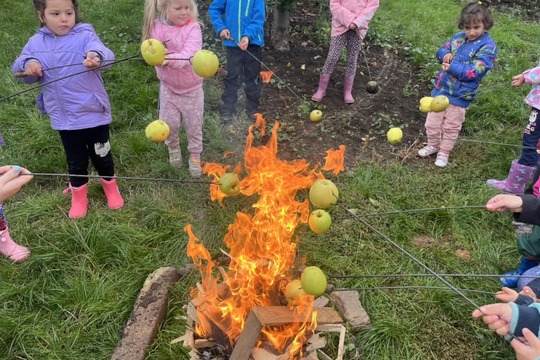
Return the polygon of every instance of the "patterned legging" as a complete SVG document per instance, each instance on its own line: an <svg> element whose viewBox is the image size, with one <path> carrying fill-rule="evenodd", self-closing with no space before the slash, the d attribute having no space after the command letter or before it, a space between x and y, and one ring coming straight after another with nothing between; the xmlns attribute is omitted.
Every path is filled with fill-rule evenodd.
<svg viewBox="0 0 540 360"><path fill-rule="evenodd" d="M7 228L7 220L5 219L4 210L4 206L2 202L0 202L0 231L1 231Z"/></svg>
<svg viewBox="0 0 540 360"><path fill-rule="evenodd" d="M347 55L345 77L353 77L356 75L357 61L362 41L357 30L349 30L345 33L337 36L331 37L330 43L329 52L322 71L322 75L330 75L332 74L339 59L344 46L347 45Z"/></svg>

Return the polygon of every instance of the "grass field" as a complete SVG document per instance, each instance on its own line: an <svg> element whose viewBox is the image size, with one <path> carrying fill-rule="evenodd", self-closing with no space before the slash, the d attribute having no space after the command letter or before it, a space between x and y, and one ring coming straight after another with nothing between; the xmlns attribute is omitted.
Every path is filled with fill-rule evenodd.
<svg viewBox="0 0 540 360"><path fill-rule="evenodd" d="M86 218L75 221L68 219L69 199L61 193L66 183L61 177L37 177L5 205L13 239L32 248L31 259L20 265L0 260L0 359L109 359L146 276L160 266L184 267L191 262L186 253L187 236L182 227L192 223L194 231L214 256L220 254L224 234L238 211L248 211L252 198L227 198L224 207L210 201L207 184L136 181L121 181L120 186L127 205L117 212L108 211L99 183L92 179L89 187L90 208ZM509 359L514 355L507 344L469 316L475 307L451 291L421 290L383 291L360 290L360 298L373 322L369 330L348 334L346 359L372 359ZM364 213L420 208L483 205L495 192L484 184L488 176L503 177L512 159L519 155L519 147L462 143L454 154L459 166L436 172L431 165L416 162L409 166L396 161L366 162L333 179L340 186L342 205ZM513 268L519 260L510 215L472 209L423 212L365 218L368 223L395 241L437 273L498 274ZM491 33L500 47L500 56L479 97L469 111L465 134L470 138L518 145L529 111L522 101L530 88L513 89L508 85L510 77L536 65L540 57L540 24L524 23L518 14L495 13L496 24ZM113 105L112 145L118 173L127 177L188 178L188 169L174 170L168 165L166 146L146 141L143 131L147 123L157 117L158 84L154 70L141 62L131 61L117 65L103 76ZM337 208L333 210L334 224L328 233L316 237L304 224L298 228L300 258L323 269L328 275L413 274L425 271L378 235ZM462 3L448 0L383 0L369 36L380 45L411 48L410 61L418 65L425 63L426 83L436 67L433 58L436 49L456 31L456 19ZM64 154L58 135L50 128L49 119L40 115L34 104L38 89L0 103L0 130L8 144L0 149L0 164L18 164L35 172L66 173ZM122 59L138 53L143 4L130 0L81 1L84 19L93 24L103 41ZM15 81L9 67L38 25L30 1L0 1L0 79L0 99L29 87ZM185 332L183 305L189 301L189 292L199 278L195 272L174 287L167 316L147 359L188 359L188 350L168 343ZM205 161L219 162L227 144L221 135L218 114L221 81L212 79L205 82ZM436 278L330 278L337 288L359 288L402 285L443 286ZM494 292L500 289L496 278L451 278L456 287ZM466 294L478 305L495 301L492 295ZM219 53L209 26L205 30L205 45ZM336 341L326 350L335 356ZM471 258L458 255L465 249Z"/></svg>

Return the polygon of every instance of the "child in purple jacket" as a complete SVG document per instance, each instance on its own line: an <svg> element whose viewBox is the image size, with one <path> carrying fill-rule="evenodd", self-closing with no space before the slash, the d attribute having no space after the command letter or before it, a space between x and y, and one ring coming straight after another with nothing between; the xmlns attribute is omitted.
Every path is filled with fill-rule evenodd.
<svg viewBox="0 0 540 360"><path fill-rule="evenodd" d="M124 202L117 187L109 137L109 126L112 120L110 103L100 73L102 63L114 61L114 53L104 46L91 25L80 22L77 0L34 0L35 9L42 26L29 40L12 66L13 73L24 72L25 76L20 78L22 82L44 84L37 100L37 104L42 113L50 117L52 129L58 130L65 150L69 174L79 176L70 176L69 188L65 192L71 191L72 197L69 218L80 218L86 216L88 205L87 193L88 173L89 158L99 175L105 178L100 178L110 209L122 208ZM96 69L72 76L68 76L86 69ZM51 85L44 85L52 81ZM67 65L81 64L77 66Z"/></svg>
<svg viewBox="0 0 540 360"><path fill-rule="evenodd" d="M155 67L160 82L159 117L167 122L170 128L170 134L165 142L168 147L170 164L175 167L182 168L182 160L179 135L180 125L184 128L187 138L187 147L189 154L188 164L190 175L194 177L200 177L202 173L200 158L203 148L202 134L204 105L203 79L194 73L190 60L202 47L202 34L200 26L197 21L198 17L198 9L194 0L146 0L144 15L143 39L154 38L164 43L167 49L167 57L184 60L165 60L162 65Z"/></svg>

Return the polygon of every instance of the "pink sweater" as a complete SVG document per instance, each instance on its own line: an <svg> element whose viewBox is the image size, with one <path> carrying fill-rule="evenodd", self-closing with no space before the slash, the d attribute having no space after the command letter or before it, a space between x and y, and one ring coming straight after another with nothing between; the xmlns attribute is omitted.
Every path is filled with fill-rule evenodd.
<svg viewBox="0 0 540 360"><path fill-rule="evenodd" d="M523 73L525 80L526 84L530 84L534 87L532 89L524 101L530 106L540 110L540 66L535 68L527 70Z"/></svg>
<svg viewBox="0 0 540 360"><path fill-rule="evenodd" d="M166 48L166 58L176 58L189 59L198 51L202 49L202 34L200 26L195 20L180 26L169 25L157 19L154 23L150 37L163 42ZM191 64L188 60L170 60L168 66L155 66L157 75L161 82L177 94L181 94L202 88L203 79L194 73Z"/></svg>
<svg viewBox="0 0 540 360"><path fill-rule="evenodd" d="M362 40L363 39L368 30L368 24L375 14L375 13L379 6L379 0L330 0L330 8L332 16L332 26L331 35L332 37L341 35L348 31L350 23L355 23L358 27L359 34Z"/></svg>

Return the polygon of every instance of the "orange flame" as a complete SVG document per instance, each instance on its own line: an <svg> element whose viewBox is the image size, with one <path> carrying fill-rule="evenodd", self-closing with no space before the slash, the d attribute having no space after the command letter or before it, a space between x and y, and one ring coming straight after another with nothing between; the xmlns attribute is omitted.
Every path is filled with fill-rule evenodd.
<svg viewBox="0 0 540 360"><path fill-rule="evenodd" d="M327 150L327 156L325 159L325 165L321 170L328 171L333 171L334 174L337 175L341 172L345 171L344 164L345 145L340 145L338 150Z"/></svg>
<svg viewBox="0 0 540 360"><path fill-rule="evenodd" d="M273 75L273 72L269 71L261 71L260 74L262 78L263 83L269 83Z"/></svg>
<svg viewBox="0 0 540 360"><path fill-rule="evenodd" d="M221 326L231 342L235 342L242 331L248 315L255 306L279 305L283 284L291 280L298 240L295 236L295 229L301 223L307 223L310 211L308 198L302 201L296 199L297 193L307 189L323 175L311 168L307 160L284 161L277 158L277 144L278 122L273 126L271 136L266 146L253 147L255 129L263 135L267 124L262 115L258 114L255 124L250 126L244 153L244 172L239 164L233 171L238 174L246 173L240 182L241 194L248 196L257 195L250 213L238 212L235 220L229 227L223 241L229 249L227 254L231 260L228 271L221 271L222 284L218 284L219 275L208 251L195 236L189 224L183 229L189 234L188 254L199 268L201 275L201 285L192 291L192 297L200 306L196 309L201 318L223 319ZM278 350L282 350L289 344L291 359L300 356L302 347L308 333L316 327L316 313L312 311L313 297L308 295L294 311L303 318L303 322L275 328L267 327L262 330L264 335ZM218 188L217 180L230 168L226 165L206 163L203 172L216 180L210 187L211 199L221 202L226 195ZM203 320L196 329L199 335L211 332L210 325ZM341 146L340 151L328 156L343 157L345 147ZM331 166L334 172L339 173L339 161L335 161Z"/></svg>

